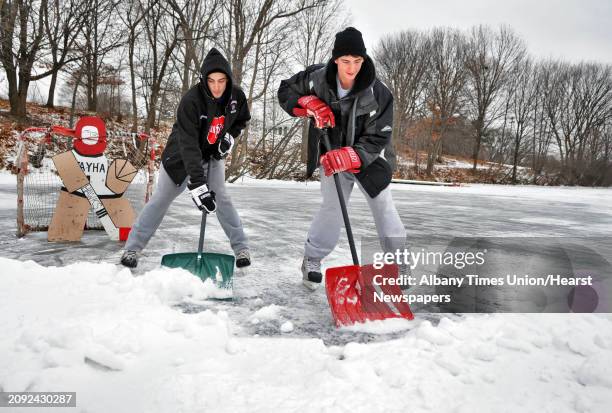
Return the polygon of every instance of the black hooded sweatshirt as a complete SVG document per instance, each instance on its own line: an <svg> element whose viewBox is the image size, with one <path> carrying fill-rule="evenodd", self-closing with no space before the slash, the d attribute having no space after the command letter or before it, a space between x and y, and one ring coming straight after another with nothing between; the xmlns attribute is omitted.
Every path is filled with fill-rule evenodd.
<svg viewBox="0 0 612 413"><path fill-rule="evenodd" d="M207 138L214 119L224 116L224 124L222 129L216 131L219 138L229 133L236 139L250 119L250 113L244 92L237 86L233 85L230 64L217 49L212 48L205 58L201 68L201 79L199 83L189 89L180 101L177 111L176 120L174 124L166 146L162 154L162 163L166 171L176 185L181 185L189 175L189 187L193 188L207 183L207 178L202 165L202 160L207 161L217 149L220 139L211 144ZM207 86L206 80L208 73L221 72L226 74L228 81L225 92L221 98L215 99L210 92Z"/></svg>

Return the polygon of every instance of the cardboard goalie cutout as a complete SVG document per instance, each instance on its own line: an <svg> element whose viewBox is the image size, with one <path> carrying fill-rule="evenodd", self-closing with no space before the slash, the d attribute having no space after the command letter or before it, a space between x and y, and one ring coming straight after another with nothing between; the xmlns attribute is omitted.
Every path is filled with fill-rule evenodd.
<svg viewBox="0 0 612 413"><path fill-rule="evenodd" d="M73 137L73 149L55 156L52 159L63 184L48 231L48 241L79 241L82 235L90 208L94 210L104 229L112 240L125 240L135 219L135 213L128 199L122 196L137 173L137 169L126 159L116 159L110 163L104 153L106 146L106 129L103 120L97 117L82 117L78 121L74 130L56 126L52 126L52 132Z"/></svg>

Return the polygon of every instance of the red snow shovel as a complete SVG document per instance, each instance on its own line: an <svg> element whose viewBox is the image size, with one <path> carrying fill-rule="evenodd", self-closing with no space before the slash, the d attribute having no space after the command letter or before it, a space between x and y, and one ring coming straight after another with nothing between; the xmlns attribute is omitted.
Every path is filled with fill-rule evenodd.
<svg viewBox="0 0 612 413"><path fill-rule="evenodd" d="M352 256L353 265L340 267L328 268L325 273L325 284L327 296L336 326L347 326L359 322L392 318L404 318L412 320L413 315L408 304L401 301L403 295L401 290L397 284L380 282L384 280L397 279L399 275L399 269L397 265L385 265L379 269L375 269L373 265L360 266L346 206L338 175L334 173L334 179ZM327 129L323 133L323 142L327 151L331 150Z"/></svg>

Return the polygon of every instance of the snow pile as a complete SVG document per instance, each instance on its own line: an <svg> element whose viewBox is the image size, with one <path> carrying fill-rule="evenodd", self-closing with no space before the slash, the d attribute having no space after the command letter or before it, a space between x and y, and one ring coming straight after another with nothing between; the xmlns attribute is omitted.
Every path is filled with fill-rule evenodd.
<svg viewBox="0 0 612 413"><path fill-rule="evenodd" d="M109 264L78 263L65 267L43 267L33 263L0 258L0 331L0 389L6 391L77 391L77 407L86 412L307 411L607 411L612 401L612 317L608 315L469 315L454 321L444 317L436 327L418 316L411 324L374 323L356 327L368 333L386 329L409 328L402 338L385 342L326 347L320 339L296 339L286 335L268 338L238 337L226 313L208 311L187 315L172 305L186 301L203 300L215 291L183 270L157 269L138 277ZM291 307L268 305L251 314L252 318L277 321L290 313ZM289 333L294 325L287 319L280 330Z"/></svg>
<svg viewBox="0 0 612 413"><path fill-rule="evenodd" d="M280 313L281 307L275 304L272 304L261 308L252 314L250 318L252 324L257 324L262 321L267 321L278 320L280 317Z"/></svg>

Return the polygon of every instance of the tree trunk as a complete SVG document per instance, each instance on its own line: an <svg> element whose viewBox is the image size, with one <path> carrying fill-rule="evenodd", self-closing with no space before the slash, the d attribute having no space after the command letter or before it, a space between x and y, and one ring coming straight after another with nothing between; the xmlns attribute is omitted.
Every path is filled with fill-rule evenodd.
<svg viewBox="0 0 612 413"><path fill-rule="evenodd" d="M482 138L482 126L483 122L484 121L479 118L477 121L476 132L476 141L474 146L473 157L473 172L476 172L477 168L478 161L481 144Z"/></svg>
<svg viewBox="0 0 612 413"><path fill-rule="evenodd" d="M191 80L190 72L190 68L193 54L192 49L188 40L185 46L185 62L183 68L183 78L181 92L183 96L189 89L190 87L190 78ZM188 32L184 30L186 37Z"/></svg>
<svg viewBox="0 0 612 413"><path fill-rule="evenodd" d="M27 113L26 104L27 100L27 96L29 85L29 80L25 80L26 76L22 75L16 88L13 88L13 94L8 96L11 104L11 109L10 113L15 116L19 119L23 121L26 119Z"/></svg>
<svg viewBox="0 0 612 413"><path fill-rule="evenodd" d="M93 82L91 74L88 73L87 78L87 109L89 110L93 110L92 108L94 107L93 100Z"/></svg>
<svg viewBox="0 0 612 413"><path fill-rule="evenodd" d="M130 41L128 50L131 87L132 113L132 132L136 133L138 128L137 107L136 82L135 76L134 59L134 53L135 33L132 31L130 35Z"/></svg>
<svg viewBox="0 0 612 413"><path fill-rule="evenodd" d="M88 88L88 111L97 111L97 97L98 75L98 63L97 56L94 54L91 66L91 71L90 76L88 76L89 83Z"/></svg>
<svg viewBox="0 0 612 413"><path fill-rule="evenodd" d="M58 72L54 71L51 76L51 80L48 93L48 98L45 106L49 108L53 108L54 106L54 97L57 79Z"/></svg>
<svg viewBox="0 0 612 413"><path fill-rule="evenodd" d="M12 72L7 71L7 80L9 85L9 89L8 94L9 94L10 112L11 114L16 115L18 106L17 95L18 97L17 85L17 79L15 71L10 71Z"/></svg>
<svg viewBox="0 0 612 413"><path fill-rule="evenodd" d="M442 136L440 136L436 141L431 144L429 155L428 153L426 174L430 176L432 175L434 167L435 160L436 160L441 147L442 141Z"/></svg>
<svg viewBox="0 0 612 413"><path fill-rule="evenodd" d="M513 186L517 183L516 180L517 170L518 160L518 156L520 145L520 141L518 137L519 136L515 136L515 143L513 161L512 182Z"/></svg>
<svg viewBox="0 0 612 413"><path fill-rule="evenodd" d="M78 91L79 86L80 86L83 74L83 69L81 69L75 82L75 84L72 95L71 107L69 123L69 127L72 128L74 127L74 119L76 103L76 98Z"/></svg>
<svg viewBox="0 0 612 413"><path fill-rule="evenodd" d="M154 126L156 118L155 109L157 106L157 102L159 97L160 85L154 84L151 90L151 95L148 109L147 118L145 126L145 133L150 135L151 128Z"/></svg>

